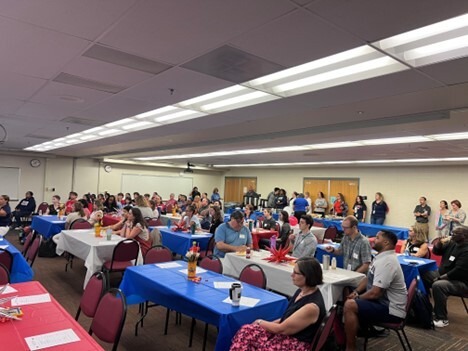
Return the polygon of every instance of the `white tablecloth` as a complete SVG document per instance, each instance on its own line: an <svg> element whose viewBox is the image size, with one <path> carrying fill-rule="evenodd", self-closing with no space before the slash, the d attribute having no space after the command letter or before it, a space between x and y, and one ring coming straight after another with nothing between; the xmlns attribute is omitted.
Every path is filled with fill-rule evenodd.
<svg viewBox="0 0 468 351"><path fill-rule="evenodd" d="M116 244L125 238L113 234L111 241L107 241L104 237L95 238L94 229L84 229L82 230L66 230L62 231L57 245L56 252L59 255L66 251L79 258L85 261L85 266L87 270L84 282L84 288L94 272L101 271L104 262L113 258L112 257L113 251ZM141 264L142 260L141 251L137 263Z"/></svg>
<svg viewBox="0 0 468 351"><path fill-rule="evenodd" d="M262 259L270 255L268 251L253 251L251 259L247 259L243 256L240 256L235 253L230 253L226 254L224 259L222 259L223 265L223 273L236 277L238 277L245 266L252 263L258 264L264 271L267 278L267 288L291 296L292 296L298 288L292 284L291 274L293 269L293 265L284 263L282 264L271 263ZM350 285L356 287L364 276L363 274L337 268L336 270L331 270L323 271L323 278L324 284L319 286L322 293L327 310L337 301L342 298L342 292L344 287Z"/></svg>

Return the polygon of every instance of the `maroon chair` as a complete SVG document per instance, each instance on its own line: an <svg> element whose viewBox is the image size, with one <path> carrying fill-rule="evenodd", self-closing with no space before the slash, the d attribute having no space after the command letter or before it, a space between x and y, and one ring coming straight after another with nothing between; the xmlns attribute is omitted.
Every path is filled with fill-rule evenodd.
<svg viewBox="0 0 468 351"><path fill-rule="evenodd" d="M38 215L45 214L48 208L48 204L47 202L43 202L38 206L37 211Z"/></svg>
<svg viewBox="0 0 468 351"><path fill-rule="evenodd" d="M144 264L152 264L159 263L168 262L173 260L172 252L167 248L161 245L155 245L148 250L144 258Z"/></svg>
<svg viewBox="0 0 468 351"><path fill-rule="evenodd" d="M149 226L153 227L156 226L161 225L159 219L153 218L151 218L146 221L148 226L151 227Z"/></svg>
<svg viewBox="0 0 468 351"><path fill-rule="evenodd" d="M222 274L223 268L221 260L216 255L210 255L205 257L200 261L199 266L200 267L217 273ZM189 347L193 346L192 345L194 330L196 323L196 319L192 318L191 328L190 332ZM208 330L208 323L205 323L203 345L202 349L205 350L206 346Z"/></svg>
<svg viewBox="0 0 468 351"><path fill-rule="evenodd" d="M113 343L112 351L116 351L125 321L127 312L127 307L125 295L123 293L120 289L112 288L102 297L97 307L89 332L90 335L94 334L101 340L108 343Z"/></svg>
<svg viewBox="0 0 468 351"><path fill-rule="evenodd" d="M13 255L8 251L4 249L0 249L0 264L3 264L8 271L11 272L13 264Z"/></svg>
<svg viewBox="0 0 468 351"><path fill-rule="evenodd" d="M387 329L393 330L396 332L402 346L405 351L406 347L402 338L399 331L401 331L408 346L410 351L412 351L411 345L404 330L409 313L414 297L416 293L417 283L416 277L411 283L408 292L406 307L406 318L399 323L378 323L373 325ZM364 351L367 351L368 335L366 335L364 345Z"/></svg>
<svg viewBox="0 0 468 351"><path fill-rule="evenodd" d="M93 227L93 225L85 219L83 218L78 218L70 224L69 229L92 229Z"/></svg>
<svg viewBox="0 0 468 351"><path fill-rule="evenodd" d="M318 227L323 228L324 226L325 225L321 222L317 222L315 220L313 226L316 227Z"/></svg>
<svg viewBox="0 0 468 351"><path fill-rule="evenodd" d="M32 242L29 249L28 250L25 257L27 262L30 263L30 267L32 267L35 260L37 256L42 240L42 236L38 235L37 235Z"/></svg>
<svg viewBox="0 0 468 351"><path fill-rule="evenodd" d="M0 285L5 285L10 283L10 274L8 269L4 265L0 263Z"/></svg>
<svg viewBox="0 0 468 351"><path fill-rule="evenodd" d="M203 258L210 255L213 255L214 251L215 244L214 235L210 238L210 239L207 245L207 249L205 250L200 252L200 258Z"/></svg>
<svg viewBox="0 0 468 351"><path fill-rule="evenodd" d="M31 230L27 236L24 242L23 247L22 255L25 256L30 246L36 235L37 235L35 230Z"/></svg>
<svg viewBox="0 0 468 351"><path fill-rule="evenodd" d="M112 258L110 261L106 261L103 265L103 270L106 274L108 285L110 282L110 273L115 272L124 272L126 268L133 265L133 261L137 260L140 249L139 245L137 241L132 239L127 239L120 242L114 247Z"/></svg>
<svg viewBox="0 0 468 351"><path fill-rule="evenodd" d="M325 231L323 239L323 243L325 240L326 239L328 239L332 241L336 241L335 240L338 235L338 233L336 227L328 227Z"/></svg>
<svg viewBox="0 0 468 351"><path fill-rule="evenodd" d="M81 310L85 316L92 318L94 317L99 303L106 290L107 285L105 276L103 272L97 272L92 275L86 286L82 296L80 300L80 304L76 313L75 320L78 320Z"/></svg>
<svg viewBox="0 0 468 351"><path fill-rule="evenodd" d="M312 342L312 346L311 351L321 351L324 346L333 329L335 319L337 315L337 305L333 305L327 313L323 319L319 328L316 333Z"/></svg>
<svg viewBox="0 0 468 351"><path fill-rule="evenodd" d="M464 299L467 298L468 300L468 292L465 292L467 293L456 294L452 296L460 297L465 308L467 315L468 313L468 307Z"/></svg>
<svg viewBox="0 0 468 351"><path fill-rule="evenodd" d="M260 288L265 289L267 285L267 279L263 270L259 265L255 264L250 264L244 267L239 276L239 280L246 283L253 285Z"/></svg>

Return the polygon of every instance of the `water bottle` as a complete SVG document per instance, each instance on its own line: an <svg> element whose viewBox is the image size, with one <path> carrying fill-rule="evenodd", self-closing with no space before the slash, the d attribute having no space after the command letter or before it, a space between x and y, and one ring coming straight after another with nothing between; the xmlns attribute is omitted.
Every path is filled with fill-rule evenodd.
<svg viewBox="0 0 468 351"><path fill-rule="evenodd" d="M167 228L170 229L171 229L172 223L170 219L168 219L167 224Z"/></svg>
<svg viewBox="0 0 468 351"><path fill-rule="evenodd" d="M276 235L272 235L274 236L271 236L270 241L270 248L275 248L276 250Z"/></svg>
<svg viewBox="0 0 468 351"><path fill-rule="evenodd" d="M329 269L330 261L330 255L323 255L323 263L322 261L323 266L323 270L327 270Z"/></svg>
<svg viewBox="0 0 468 351"><path fill-rule="evenodd" d="M337 262L336 257L333 257L331 261L331 269L333 269L333 270L337 268Z"/></svg>
<svg viewBox="0 0 468 351"><path fill-rule="evenodd" d="M409 250L407 248L404 253L405 255L406 256L410 256Z"/></svg>

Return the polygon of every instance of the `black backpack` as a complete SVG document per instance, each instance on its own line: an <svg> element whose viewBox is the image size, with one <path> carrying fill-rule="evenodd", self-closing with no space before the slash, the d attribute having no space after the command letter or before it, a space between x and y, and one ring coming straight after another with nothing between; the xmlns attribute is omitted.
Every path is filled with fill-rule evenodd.
<svg viewBox="0 0 468 351"><path fill-rule="evenodd" d="M433 316L433 308L430 302L428 295L424 294L417 288L407 320L409 324L425 329L434 329Z"/></svg>

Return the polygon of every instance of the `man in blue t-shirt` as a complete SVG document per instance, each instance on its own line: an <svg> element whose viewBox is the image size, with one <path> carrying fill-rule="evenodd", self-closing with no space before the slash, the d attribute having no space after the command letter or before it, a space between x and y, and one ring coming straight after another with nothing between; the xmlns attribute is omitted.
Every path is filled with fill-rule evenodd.
<svg viewBox="0 0 468 351"><path fill-rule="evenodd" d="M248 246L251 246L252 240L251 234L248 228L244 226L244 217L243 213L239 211L236 211L231 214L229 222L221 224L216 230L215 235L215 243L214 254L219 257L224 257L226 253L230 252L245 251Z"/></svg>
<svg viewBox="0 0 468 351"><path fill-rule="evenodd" d="M303 193L299 193L293 203L293 207L294 215L297 219L299 223L301 217L307 213L309 209L309 204L305 197Z"/></svg>

